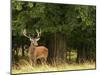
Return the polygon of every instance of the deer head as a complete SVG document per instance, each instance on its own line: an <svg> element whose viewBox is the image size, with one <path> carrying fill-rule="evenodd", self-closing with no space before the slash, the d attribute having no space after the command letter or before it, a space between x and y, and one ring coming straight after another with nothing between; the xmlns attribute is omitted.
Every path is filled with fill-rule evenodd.
<svg viewBox="0 0 100 75"><path fill-rule="evenodd" d="M34 45L34 46L38 46L38 43L37 43L40 39L41 33L41 29L40 31L36 29L37 36L34 36L34 33L32 37L30 35L28 36L25 28L23 31L23 35L28 38L30 38L28 39L32 42L30 43Z"/></svg>

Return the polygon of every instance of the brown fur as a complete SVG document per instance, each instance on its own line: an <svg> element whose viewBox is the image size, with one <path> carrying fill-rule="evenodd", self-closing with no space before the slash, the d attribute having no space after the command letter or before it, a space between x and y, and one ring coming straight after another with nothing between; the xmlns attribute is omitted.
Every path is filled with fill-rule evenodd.
<svg viewBox="0 0 100 75"><path fill-rule="evenodd" d="M31 65L33 65L33 60L35 65L37 59L39 59L43 58L44 59L44 63L46 63L48 55L48 49L46 47L42 46L38 46L38 47L31 45L29 48L29 57Z"/></svg>

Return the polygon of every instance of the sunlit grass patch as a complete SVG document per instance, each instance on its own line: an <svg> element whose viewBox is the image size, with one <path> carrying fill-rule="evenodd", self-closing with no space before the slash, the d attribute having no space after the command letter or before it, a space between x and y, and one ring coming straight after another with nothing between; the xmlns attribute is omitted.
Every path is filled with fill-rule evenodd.
<svg viewBox="0 0 100 75"><path fill-rule="evenodd" d="M87 62L82 64L71 64L63 63L59 65L51 65L47 64L41 65L31 66L26 60L26 63L23 59L24 62L22 66L22 64L19 64L19 66L15 66L15 67L13 65L12 74L25 73L29 73L42 72L56 71L64 71L67 70L65 71L72 70L77 70L90 69L95 69L95 63L91 63ZM18 67L20 68L15 68L17 67Z"/></svg>

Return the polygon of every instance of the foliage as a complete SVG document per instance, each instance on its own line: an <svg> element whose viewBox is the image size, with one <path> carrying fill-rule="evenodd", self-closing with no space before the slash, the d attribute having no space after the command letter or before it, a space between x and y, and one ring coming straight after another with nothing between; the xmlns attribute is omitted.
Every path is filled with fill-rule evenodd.
<svg viewBox="0 0 100 75"><path fill-rule="evenodd" d="M66 38L65 42L66 40L67 47L78 50L81 50L81 52L83 48L90 52L90 53L85 56L93 56L95 59L96 45L96 8L95 6L73 5L57 4L45 3L27 2L12 0L12 26L13 36L22 35L22 31L25 27L30 33L35 33L35 29L42 29L42 32L47 35L45 35L45 36L50 34L50 36L56 33L59 33L64 34L64 35ZM47 39L51 39L53 38L47 37ZM86 55L86 51L84 49L85 53Z"/></svg>

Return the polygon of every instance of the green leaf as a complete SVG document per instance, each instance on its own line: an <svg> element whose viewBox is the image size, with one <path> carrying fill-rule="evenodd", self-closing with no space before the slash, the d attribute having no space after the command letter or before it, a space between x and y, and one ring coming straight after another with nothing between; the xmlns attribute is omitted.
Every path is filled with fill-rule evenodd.
<svg viewBox="0 0 100 75"><path fill-rule="evenodd" d="M16 8L18 11L22 10L22 6L21 5L17 5Z"/></svg>
<svg viewBox="0 0 100 75"><path fill-rule="evenodd" d="M28 5L31 9L33 7L33 3L28 3Z"/></svg>

